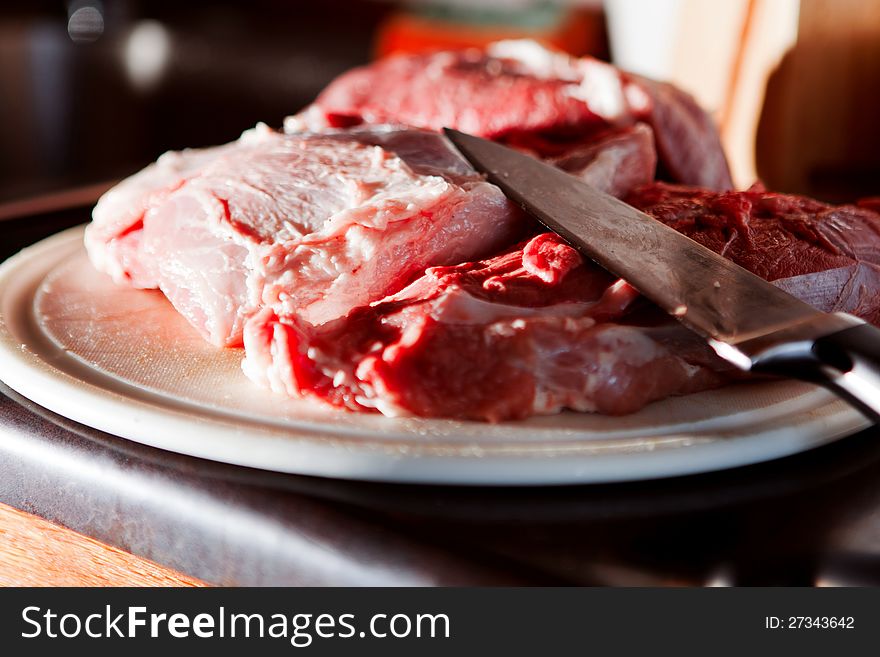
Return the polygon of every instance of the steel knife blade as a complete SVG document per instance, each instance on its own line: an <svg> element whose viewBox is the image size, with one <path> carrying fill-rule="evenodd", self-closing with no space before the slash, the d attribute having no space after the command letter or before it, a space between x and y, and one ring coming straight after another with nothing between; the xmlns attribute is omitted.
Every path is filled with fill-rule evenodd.
<svg viewBox="0 0 880 657"><path fill-rule="evenodd" d="M639 292L708 341L720 356L744 370L774 373L824 384L842 395L875 421L880 421L880 330L849 314L821 312L648 215L557 168L506 146L447 128L443 132L465 158L518 205L594 262L633 285ZM853 344L859 344L858 353L851 353Z"/></svg>

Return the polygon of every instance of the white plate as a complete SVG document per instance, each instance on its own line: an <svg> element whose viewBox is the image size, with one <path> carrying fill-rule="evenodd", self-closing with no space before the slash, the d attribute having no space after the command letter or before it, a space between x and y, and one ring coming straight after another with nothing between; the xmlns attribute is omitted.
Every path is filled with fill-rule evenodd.
<svg viewBox="0 0 880 657"><path fill-rule="evenodd" d="M115 286L91 267L83 251L81 226L61 233L30 247L0 266L0 379L21 394L55 412L89 426L158 448L224 462L282 472L371 480L493 485L604 482L663 477L728 468L793 454L855 432L868 424L859 414L823 390L795 382L754 383L665 400L624 418L572 413L494 425L446 420L396 419L338 411L316 403L288 400L256 388L240 373L240 350L219 350L203 342L158 292L139 292Z"/></svg>

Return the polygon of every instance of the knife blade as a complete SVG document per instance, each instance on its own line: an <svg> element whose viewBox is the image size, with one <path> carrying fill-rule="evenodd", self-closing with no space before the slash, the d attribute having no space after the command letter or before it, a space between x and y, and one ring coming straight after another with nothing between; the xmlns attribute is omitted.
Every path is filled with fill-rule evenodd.
<svg viewBox="0 0 880 657"><path fill-rule="evenodd" d="M718 354L741 369L782 375L823 384L847 399L873 420L880 421L880 331L855 317L842 313L823 313L628 204L598 190L559 169L503 145L447 128L443 131L460 153L513 201L595 263L629 282L642 294L709 342Z"/></svg>

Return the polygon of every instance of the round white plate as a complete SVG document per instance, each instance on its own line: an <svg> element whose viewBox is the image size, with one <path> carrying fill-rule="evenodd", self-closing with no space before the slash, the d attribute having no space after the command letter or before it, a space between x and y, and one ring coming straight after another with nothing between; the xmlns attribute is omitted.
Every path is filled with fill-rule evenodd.
<svg viewBox="0 0 880 657"><path fill-rule="evenodd" d="M631 416L617 417L573 413L500 424L410 418L398 419L339 411L320 404L286 399L256 388L240 373L241 350L220 350L203 342L159 293L120 288L90 267L82 245L81 226L50 237L0 265L0 378L13 389L50 410L91 427L163 449L224 462L276 471L355 479L455 484L522 485L620 481L671 476L728 468L789 455L831 441L868 426L862 416L821 389L795 382L754 383L660 401Z"/></svg>

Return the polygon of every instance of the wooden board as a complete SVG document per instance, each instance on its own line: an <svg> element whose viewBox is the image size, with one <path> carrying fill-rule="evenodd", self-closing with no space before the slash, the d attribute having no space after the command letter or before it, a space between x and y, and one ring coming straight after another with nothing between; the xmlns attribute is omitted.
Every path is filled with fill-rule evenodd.
<svg viewBox="0 0 880 657"><path fill-rule="evenodd" d="M757 172L770 189L800 193L837 202L848 202L860 197L880 195L880 125L877 120L880 97L880 2L859 0L801 0L797 44L785 56L766 83L766 98L757 127Z"/></svg>
<svg viewBox="0 0 880 657"><path fill-rule="evenodd" d="M6 505L0 503L0 585L5 586L205 586L205 583L130 554Z"/></svg>

